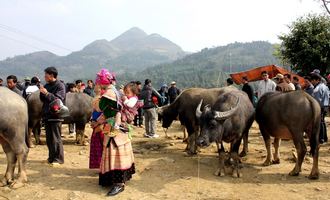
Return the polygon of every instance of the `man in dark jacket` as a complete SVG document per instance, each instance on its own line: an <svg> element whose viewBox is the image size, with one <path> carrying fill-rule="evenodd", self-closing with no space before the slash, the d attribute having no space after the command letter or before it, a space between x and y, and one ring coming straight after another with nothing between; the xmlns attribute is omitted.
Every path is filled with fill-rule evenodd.
<svg viewBox="0 0 330 200"><path fill-rule="evenodd" d="M142 128L143 122L143 108L139 107L141 108L138 108L138 114L135 116L134 121L134 126L140 126L138 127ZM139 99L139 101L144 101L141 98L142 85L140 81L136 81L135 83L136 83L138 90L138 95L137 95Z"/></svg>
<svg viewBox="0 0 330 200"><path fill-rule="evenodd" d="M169 102L170 104L174 102L178 95L181 93L180 88L179 90L176 86L176 82L172 81L174 82L171 82L171 86L168 90Z"/></svg>
<svg viewBox="0 0 330 200"><path fill-rule="evenodd" d="M242 91L244 91L248 96L251 102L252 104L253 102L253 98L254 92L252 86L249 84L248 79L247 77L243 77L242 80L243 84Z"/></svg>
<svg viewBox="0 0 330 200"><path fill-rule="evenodd" d="M83 92L87 94L92 97L96 96L95 95L94 90L94 84L92 80L88 80L87 82L87 86L84 90Z"/></svg>
<svg viewBox="0 0 330 200"><path fill-rule="evenodd" d="M47 145L49 152L48 163L54 166L64 163L64 155L63 146L61 138L61 124L63 120L58 117L51 112L50 105L55 99L59 99L63 102L65 102L65 85L57 79L58 72L55 67L49 67L44 70L45 74L45 81L48 83L44 86L40 86L40 98L43 103L42 114L42 118L45 123L46 135L46 139Z"/></svg>
<svg viewBox="0 0 330 200"><path fill-rule="evenodd" d="M151 80L147 79L146 78L145 83L145 84L141 92L141 98L144 102L143 111L144 112L145 128L146 130L145 137L152 138L157 138L160 136L156 134L156 118L157 114L156 110L156 106L154 102L153 97L161 99L162 103L164 101L163 97L151 86Z"/></svg>

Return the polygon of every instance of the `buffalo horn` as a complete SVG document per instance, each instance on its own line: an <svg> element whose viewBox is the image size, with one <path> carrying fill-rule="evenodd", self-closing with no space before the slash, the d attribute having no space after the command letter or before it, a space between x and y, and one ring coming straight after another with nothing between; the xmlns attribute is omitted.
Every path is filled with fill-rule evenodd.
<svg viewBox="0 0 330 200"><path fill-rule="evenodd" d="M202 99L199 104L196 110L196 117L199 118L201 117L202 113L201 108L203 101L203 99Z"/></svg>
<svg viewBox="0 0 330 200"><path fill-rule="evenodd" d="M234 108L231 108L230 110L222 112L220 111L215 111L215 116L214 116L216 120L223 120L228 118L232 116L238 108L238 105L240 101L240 100L237 96L237 102Z"/></svg>

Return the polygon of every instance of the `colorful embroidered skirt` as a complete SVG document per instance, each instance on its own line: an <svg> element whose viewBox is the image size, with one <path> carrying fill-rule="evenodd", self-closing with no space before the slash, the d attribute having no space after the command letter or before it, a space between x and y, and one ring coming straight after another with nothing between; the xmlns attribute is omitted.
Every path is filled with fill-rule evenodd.
<svg viewBox="0 0 330 200"><path fill-rule="evenodd" d="M90 155L89 168L92 169L99 169L102 157L103 145L104 135L101 130L95 129L94 129L91 137L90 150Z"/></svg>
<svg viewBox="0 0 330 200"><path fill-rule="evenodd" d="M132 146L130 141L123 145L117 146L113 138L110 137L106 135L104 136L103 151L101 163L99 178L99 184L103 186L107 186L111 185L115 183L124 183L132 178L132 176L135 172L134 159Z"/></svg>

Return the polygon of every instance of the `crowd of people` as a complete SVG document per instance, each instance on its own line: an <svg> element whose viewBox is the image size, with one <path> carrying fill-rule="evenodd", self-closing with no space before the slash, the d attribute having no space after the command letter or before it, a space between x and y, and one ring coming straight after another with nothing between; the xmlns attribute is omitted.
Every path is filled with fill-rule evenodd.
<svg viewBox="0 0 330 200"><path fill-rule="evenodd" d="M264 70L261 74L262 80L257 83L256 92L251 85L247 77L242 77L242 81L243 85L242 90L246 93L253 104L255 105L258 99L260 99L265 93L278 91L279 92L288 92L296 90L303 90L310 95L316 99L319 103L321 107L321 126L319 140L321 144L327 142L328 142L327 131L325 121L325 117L329 108L329 103L330 93L329 89L330 83L330 75L327 80L320 75L320 70L314 69L309 75L304 77L304 85L301 85L297 76L293 76L292 78L290 74L282 74L278 73L273 79L273 80L269 78L269 74ZM232 85L233 81L230 77L227 80L227 85Z"/></svg>
<svg viewBox="0 0 330 200"><path fill-rule="evenodd" d="M87 80L87 87L82 80L77 80L73 83L66 84L58 79L58 70L54 67L49 67L44 70L45 73L44 77L46 84L42 85L39 77L25 78L23 83L19 83L16 76L12 75L7 77L7 87L14 92L26 98L31 94L40 90L40 99L43 103L42 112L42 121L45 127L46 135L46 141L49 153L46 162L53 167L59 166L64 163L64 151L61 136L61 125L64 119L53 111L54 101L61 102L54 105L58 106L65 103L66 93L85 93L93 98L92 106L93 110L91 121L91 125L93 129L90 145L90 158L89 169L99 169L99 185L106 186L110 186L110 190L107 195L113 196L123 191L125 187L125 182L129 181L135 172L134 157L131 143L132 135L132 125L145 129L145 138L158 138L159 136L156 132L156 126L157 116L156 107L163 106L172 103L181 92L176 86L174 81L168 86L164 83L159 90L154 89L151 80L146 79L143 88L140 81L133 81L122 86L117 91L116 84L117 80L114 74L105 69L98 72L95 81L91 80ZM70 135L75 132L75 125L70 123L69 128ZM3 86L3 80L0 78L0 86Z"/></svg>
<svg viewBox="0 0 330 200"><path fill-rule="evenodd" d="M102 186L110 186L110 190L107 195L112 196L116 195L124 190L126 182L130 180L135 172L134 156L131 144L133 125L145 129L144 137L149 138L158 138L159 136L156 131L156 127L157 115L156 108L170 104L174 102L181 92L177 87L174 81L170 83L170 88L167 84L163 84L158 91L153 87L151 79L145 79L143 87L141 81L133 81L125 84L118 89L116 87L117 80L115 75L107 70L103 69L97 73L95 81L91 80L87 80L87 85L80 80L76 80L75 83L69 83L65 84L57 78L58 72L55 67L49 67L44 70L45 74L45 85L40 84L40 80L38 77L26 78L24 84L19 84L16 76L12 75L7 77L7 87L14 92L26 98L34 92L40 91L40 98L43 103L42 114L42 121L44 122L46 133L46 141L49 152L47 162L52 166L58 166L64 163L64 154L63 145L61 137L61 124L63 119L51 110L55 100L65 102L66 93L85 93L93 98L93 111L91 119L91 125L93 129L90 145L90 156L89 169L99 169L99 184ZM321 76L319 70L315 70L305 77L305 85L300 85L299 78L295 76L293 77L289 74L277 74L272 81L266 71L261 73L262 80L257 83L256 91L251 85L247 77L242 77L242 89L248 96L251 102L255 104L265 93L277 91L282 92L289 92L295 90L303 90L307 93L312 96L320 103L322 112L321 117L320 144L328 141L326 129L325 118L329 104L329 89L327 85L327 81ZM227 86L233 85L234 81L231 78L227 79ZM70 128L70 133L75 132L73 123ZM3 86L3 80L0 78L0 86ZM161 120L160 115L157 120Z"/></svg>

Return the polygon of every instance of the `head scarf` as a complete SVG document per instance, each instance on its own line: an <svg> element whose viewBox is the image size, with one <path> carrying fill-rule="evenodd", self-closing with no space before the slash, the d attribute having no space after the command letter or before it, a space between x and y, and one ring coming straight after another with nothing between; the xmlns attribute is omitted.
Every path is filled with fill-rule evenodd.
<svg viewBox="0 0 330 200"><path fill-rule="evenodd" d="M111 73L106 69L101 69L97 74L96 78L95 83L101 85L110 85L115 79L115 75L112 73Z"/></svg>

